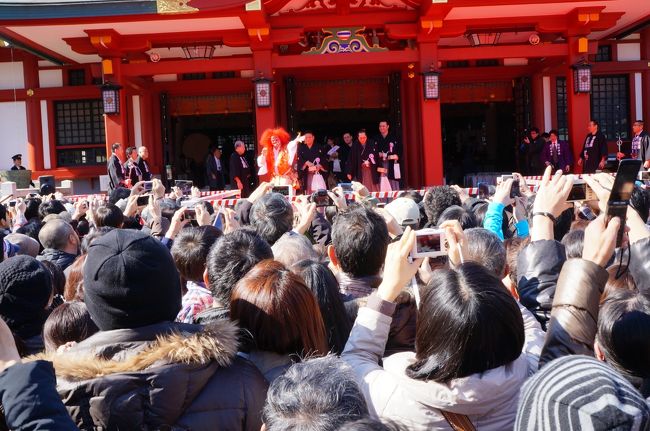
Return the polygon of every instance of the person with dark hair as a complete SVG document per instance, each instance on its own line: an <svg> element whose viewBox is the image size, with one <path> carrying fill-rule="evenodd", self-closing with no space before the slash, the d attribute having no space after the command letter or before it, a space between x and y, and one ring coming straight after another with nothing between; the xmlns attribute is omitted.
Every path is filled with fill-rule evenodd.
<svg viewBox="0 0 650 431"><path fill-rule="evenodd" d="M241 197L246 198L251 194L251 182L252 176L251 163L246 156L246 147L243 141L237 140L234 144L234 150L230 157L229 165L230 185L231 189L238 188L241 192Z"/></svg>
<svg viewBox="0 0 650 431"><path fill-rule="evenodd" d="M636 120L632 125L633 136L631 146L631 158L642 161L642 169L646 170L650 169L650 136L644 129L644 121L640 120Z"/></svg>
<svg viewBox="0 0 650 431"><path fill-rule="evenodd" d="M504 245L506 252L506 276L508 277L502 280L507 289L516 300L519 301L519 296L517 288L517 283L518 265L517 267L518 256L522 249L528 244L530 237L524 238L514 237L504 241Z"/></svg>
<svg viewBox="0 0 650 431"><path fill-rule="evenodd" d="M328 267L324 264L308 260L303 260L293 265L291 269L299 275L314 294L318 302L322 317L324 321L329 347L329 351L338 355L342 352L352 327L352 322L347 314L339 292L339 287L337 279Z"/></svg>
<svg viewBox="0 0 650 431"><path fill-rule="evenodd" d="M250 211L250 221L251 225L256 231L269 245L273 245L283 234L292 230L294 213L291 205L284 196L278 193L269 193L256 200Z"/></svg>
<svg viewBox="0 0 650 431"><path fill-rule="evenodd" d="M79 254L80 246L80 241L78 236L70 224L60 219L54 219L48 221L41 229L39 233L39 240L44 248L43 252L36 258L39 260L48 260L58 265L64 271L69 267Z"/></svg>
<svg viewBox="0 0 650 431"><path fill-rule="evenodd" d="M368 417L350 422L345 424L339 428L339 431L407 431L407 428L393 421L381 421L378 419Z"/></svg>
<svg viewBox="0 0 650 431"><path fill-rule="evenodd" d="M557 130L551 130L549 133L549 140L545 145L542 155L542 160L545 166L551 166L554 172L561 169L566 175L570 172L573 161L573 156L569 144L565 141L559 141L558 139L559 135Z"/></svg>
<svg viewBox="0 0 650 431"><path fill-rule="evenodd" d="M124 165L126 176L130 183L128 183L131 187L137 183L142 180L142 173L137 163L138 156L137 147L128 147L126 152L127 156L127 159Z"/></svg>
<svg viewBox="0 0 650 431"><path fill-rule="evenodd" d="M562 238L561 243L565 247L566 259L580 258L582 256L584 240L584 230L580 229L576 229L570 231Z"/></svg>
<svg viewBox="0 0 650 431"><path fill-rule="evenodd" d="M238 323L243 332L243 344L240 348L241 354L256 365L267 381L271 382L286 371L293 363L303 357L327 355L328 347L324 323L315 297L299 276L291 272L281 263L271 260L265 260L255 266L234 286L230 303L230 319Z"/></svg>
<svg viewBox="0 0 650 431"><path fill-rule="evenodd" d="M117 204L121 200L127 200L131 194L131 192L128 188L120 186L110 191L108 201L109 204Z"/></svg>
<svg viewBox="0 0 650 431"><path fill-rule="evenodd" d="M15 256L0 263L0 316L7 324L14 334L18 336L23 343L25 350L22 356L38 353L43 350L42 328L47 316L47 312L52 295L52 278L50 273L34 258L27 256Z"/></svg>
<svg viewBox="0 0 650 431"><path fill-rule="evenodd" d="M465 231L467 242L467 249L464 257L465 261L472 261L481 265L497 278L501 279L505 276L506 264L506 251L503 242L494 233L482 228L472 228Z"/></svg>
<svg viewBox="0 0 650 431"><path fill-rule="evenodd" d="M215 320L228 319L231 294L236 283L242 278L258 263L266 259L273 259L273 254L270 246L254 231L247 229L239 229L218 238L211 248L206 260L206 269L203 276L204 283L213 296L213 306L198 314L193 323L206 324Z"/></svg>
<svg viewBox="0 0 650 431"><path fill-rule="evenodd" d="M326 187L325 177L328 171L326 151L320 143L316 142L314 133L307 130L304 134L304 142L298 146L297 151L298 163L297 161L298 171L298 176L303 194L309 195L318 190ZM314 187L312 183L319 174L324 181L317 181L316 185L322 183L322 185Z"/></svg>
<svg viewBox="0 0 650 431"><path fill-rule="evenodd" d="M52 282L52 297L49 309L51 310L61 305L64 301L64 292L66 280L66 276L62 269L56 264L47 260L40 261L42 265L50 274Z"/></svg>
<svg viewBox="0 0 650 431"><path fill-rule="evenodd" d="M608 154L607 139L603 133L599 129L599 124L596 120L591 120L588 125L588 133L585 139L580 156L577 162L578 166L583 168L583 173L588 174L595 173L597 169L602 170L605 166Z"/></svg>
<svg viewBox="0 0 650 431"><path fill-rule="evenodd" d="M15 230L16 233L23 234L28 236L38 241L39 239L39 235L40 231L44 225L38 218L33 218L27 223Z"/></svg>
<svg viewBox="0 0 650 431"><path fill-rule="evenodd" d="M40 216L39 213L39 208L42 203L41 199L37 197L28 197L23 201L25 205L25 210L24 215L26 220L29 221Z"/></svg>
<svg viewBox="0 0 650 431"><path fill-rule="evenodd" d="M545 142L544 138L541 136L537 127L532 127L527 135L524 137L523 142L520 148L524 154L524 161L526 169L525 175L538 175L542 172L543 168L541 157Z"/></svg>
<svg viewBox="0 0 650 431"><path fill-rule="evenodd" d="M374 140L369 140L365 128L358 131L358 140L353 143L350 152L347 169L347 176L349 180L360 182L367 188L369 192L373 192L378 191L379 185L379 172L377 171L378 163L380 163L377 153L377 147Z"/></svg>
<svg viewBox="0 0 650 431"><path fill-rule="evenodd" d="M383 280L377 292L359 312L342 357L352 368L368 402L371 415L393 420L411 429L447 429L458 418L472 425L463 429L502 430L510 428L514 425L519 388L537 368L538 355L544 335L533 317L511 297L497 278L480 265L460 262L461 255L453 245L468 242L460 237L447 237L451 244L449 258L456 270L444 269L435 271L431 280L421 292L415 352L403 352L383 359L383 366L379 365L388 334L396 298L417 271L422 260L409 261L409 253L415 242L415 232L407 229L400 241L390 245L386 260Z"/></svg>
<svg viewBox="0 0 650 431"><path fill-rule="evenodd" d="M613 368L592 358L581 355L573 355L554 360L545 366L525 383L522 389L514 430L555 429L562 430L585 429L602 431L609 430L644 430L650 428L650 408L642 395Z"/></svg>
<svg viewBox="0 0 650 431"><path fill-rule="evenodd" d="M107 162L107 168L109 179L108 189L109 193L115 189L119 187L124 187L125 176L126 177L124 168L122 163L120 159L122 148L121 143L114 143L111 147L112 152L111 156Z"/></svg>
<svg viewBox="0 0 650 431"><path fill-rule="evenodd" d="M141 181L150 181L153 177L150 170L148 163L146 161L149 157L148 149L144 146L140 146L137 151L138 156L135 162L137 166L140 171L142 176Z"/></svg>
<svg viewBox="0 0 650 431"><path fill-rule="evenodd" d="M424 210L428 219L427 227L434 227L438 225L438 219L443 212L443 211L452 206L460 206L462 203L458 194L452 187L444 185L446 186L435 186L429 189L424 195L423 202Z"/></svg>
<svg viewBox="0 0 650 431"><path fill-rule="evenodd" d="M73 301L64 303L53 309L44 324L43 331L43 335L46 352L55 353L59 347L71 342L78 343L88 338L98 332L98 328L92 320L85 304L79 301Z"/></svg>
<svg viewBox="0 0 650 431"><path fill-rule="evenodd" d="M181 307L181 291L178 273L168 249L156 239L136 231L115 229L94 241L90 246L83 270L85 302L92 321L98 326L99 332L69 348L66 352L45 357L54 363L60 395L77 426L85 428L107 427L113 429L152 429L167 426L176 429L209 430L218 429L258 431L262 425L260 417L267 388L263 377L251 363L237 356L238 328L225 319L205 327L173 322Z"/></svg>
<svg viewBox="0 0 650 431"><path fill-rule="evenodd" d="M440 225L446 221L451 220L458 220L463 230L477 227L476 221L473 213L461 206L454 205L444 210L438 219L438 225Z"/></svg>
<svg viewBox="0 0 650 431"><path fill-rule="evenodd" d="M477 226L484 226L485 218L489 206L489 202L480 200L475 201L471 207L472 212L475 218Z"/></svg>
<svg viewBox="0 0 650 431"><path fill-rule="evenodd" d="M399 163L402 156L402 146L398 139L389 131L390 126L387 120L381 120L379 123L379 134L374 138L377 145L377 154L379 157L377 170L380 174L388 179L388 182L381 191L399 190L400 186L401 172ZM380 186L384 180L380 180Z"/></svg>
<svg viewBox="0 0 650 431"><path fill-rule="evenodd" d="M225 189L224 170L223 162L221 160L222 148L218 146L211 147L208 155L207 155L205 164L206 168L206 176L210 191L217 191Z"/></svg>
<svg viewBox="0 0 650 431"><path fill-rule="evenodd" d="M206 226L184 228L175 239L171 251L174 262L181 276L186 282L187 292L183 297L181 310L176 318L178 322L192 323L198 314L213 306L213 297L210 291L206 287L203 281L204 273L206 269L206 261L211 248L218 238L222 236L222 232L214 226L206 225Z"/></svg>
<svg viewBox="0 0 650 431"><path fill-rule="evenodd" d="M333 431L346 428L346 423L368 417L368 407L361 391L355 380L353 372L345 362L333 355L317 358L311 358L295 364L272 382L269 388L263 412L264 430L269 431L304 430Z"/></svg>
<svg viewBox="0 0 650 431"><path fill-rule="evenodd" d="M122 228L124 221L124 216L122 211L115 205L109 203L101 206L96 210L94 215L95 227L99 228L104 227Z"/></svg>
<svg viewBox="0 0 650 431"><path fill-rule="evenodd" d="M334 223L331 244L327 249L331 264L336 271L346 308L351 320L356 318L358 310L376 290L381 281L380 273L390 239L386 223L378 213L361 205L356 205L339 214ZM414 299L406 292L401 297L395 313L386 346L386 355L397 352L412 349L415 341L416 309Z"/></svg>
<svg viewBox="0 0 650 431"><path fill-rule="evenodd" d="M40 219L44 219L47 215L54 214L58 214L62 213L66 211L64 204L60 201L55 199L54 199L44 202L40 205L38 210Z"/></svg>

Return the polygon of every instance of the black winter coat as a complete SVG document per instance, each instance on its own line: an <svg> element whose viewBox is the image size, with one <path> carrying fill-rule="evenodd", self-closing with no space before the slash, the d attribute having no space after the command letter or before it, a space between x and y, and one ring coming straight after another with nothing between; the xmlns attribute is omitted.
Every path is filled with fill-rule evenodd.
<svg viewBox="0 0 650 431"><path fill-rule="evenodd" d="M37 258L37 260L42 261L46 260L56 264L64 271L76 260L77 256L60 250L55 249L45 248Z"/></svg>
<svg viewBox="0 0 650 431"><path fill-rule="evenodd" d="M268 386L264 378L253 364L238 356L238 326L227 320L222 320L205 327L167 322L134 329L124 329L100 332L75 346L65 354L51 356L58 380L58 390L68 411L79 428L85 430L156 430L163 429L186 430L237 430L258 431L262 425L261 414Z"/></svg>

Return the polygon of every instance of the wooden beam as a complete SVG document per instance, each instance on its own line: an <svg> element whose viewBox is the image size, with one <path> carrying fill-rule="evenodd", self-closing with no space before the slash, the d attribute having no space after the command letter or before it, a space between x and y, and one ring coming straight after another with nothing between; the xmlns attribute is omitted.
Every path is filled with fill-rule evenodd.
<svg viewBox="0 0 650 431"><path fill-rule="evenodd" d="M566 56L568 52L568 47L566 43L560 43L556 44L543 44L535 46L528 45L499 45L475 47L466 47L440 48L438 52L438 59L443 61L466 60L492 59L507 58L535 58L561 56Z"/></svg>
<svg viewBox="0 0 650 431"><path fill-rule="evenodd" d="M163 74L172 74L195 73L253 69L253 62L251 57L230 57L228 58L215 58L208 60L177 60L161 61L157 63L144 63L122 64L122 76L145 76Z"/></svg>
<svg viewBox="0 0 650 431"><path fill-rule="evenodd" d="M364 67L369 65L409 63L418 61L418 52L415 50L405 50L403 51L393 51L362 53L330 54L314 55L289 55L283 56L276 54L272 54L272 65L274 69L300 68L311 67L323 68L324 65L331 66L353 66Z"/></svg>

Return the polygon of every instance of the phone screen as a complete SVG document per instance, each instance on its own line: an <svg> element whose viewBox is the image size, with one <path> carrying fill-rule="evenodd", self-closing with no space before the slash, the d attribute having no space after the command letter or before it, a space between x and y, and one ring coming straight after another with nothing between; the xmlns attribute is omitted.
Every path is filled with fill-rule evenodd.
<svg viewBox="0 0 650 431"><path fill-rule="evenodd" d="M191 194L191 190L193 185L193 181L189 180L175 180L175 186L179 188L183 194L183 195L187 195Z"/></svg>
<svg viewBox="0 0 650 431"><path fill-rule="evenodd" d="M137 205L140 206L144 206L148 205L149 199L149 195L142 195L137 198Z"/></svg>
<svg viewBox="0 0 650 431"><path fill-rule="evenodd" d="M196 220L196 213L195 209L186 209L184 214L184 218L187 220Z"/></svg>
<svg viewBox="0 0 650 431"><path fill-rule="evenodd" d="M567 199L568 202L573 201L586 201L586 183L580 183L578 184L573 184L571 190Z"/></svg>
<svg viewBox="0 0 650 431"><path fill-rule="evenodd" d="M353 192L352 183L338 183L338 185L344 193L345 192Z"/></svg>
<svg viewBox="0 0 650 431"><path fill-rule="evenodd" d="M478 186L478 195L479 199L488 199L489 197L489 188L487 184L485 183L479 183Z"/></svg>
<svg viewBox="0 0 650 431"><path fill-rule="evenodd" d="M433 233L435 234L416 235L416 249L418 254L423 253L439 252L441 250L440 245L440 233Z"/></svg>
<svg viewBox="0 0 650 431"><path fill-rule="evenodd" d="M290 196L289 186L275 186L272 188L272 192L281 194L284 196Z"/></svg>
<svg viewBox="0 0 650 431"><path fill-rule="evenodd" d="M611 202L628 202L630 199L641 164L641 160L635 160L627 159L621 161L614 182L609 200Z"/></svg>
<svg viewBox="0 0 650 431"><path fill-rule="evenodd" d="M153 185L153 181L147 181L143 183L144 191L145 192L151 192L152 190Z"/></svg>

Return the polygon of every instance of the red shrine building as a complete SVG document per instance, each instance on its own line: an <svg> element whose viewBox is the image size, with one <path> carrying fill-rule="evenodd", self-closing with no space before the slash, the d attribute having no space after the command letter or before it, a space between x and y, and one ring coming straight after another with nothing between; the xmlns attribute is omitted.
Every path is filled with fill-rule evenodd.
<svg viewBox="0 0 650 431"><path fill-rule="evenodd" d="M630 142L632 121L643 118L650 130L650 3L646 0L551 1L535 0L0 0L0 162L10 167L12 154L23 153L23 163L37 175L52 174L58 179L76 179L98 189L97 177L106 173L106 162L112 143L148 147L153 173L181 178L200 170L209 145L222 145L225 159L232 152L234 140L243 140L251 154L257 152L257 141L264 129L280 125L294 133L311 129L319 139L365 128L374 135L379 121L386 119L405 146L401 170L409 186L435 185L469 172L513 170L517 165L517 147L527 128L557 129L579 154L590 117L599 121L614 151L617 139Z"/></svg>

